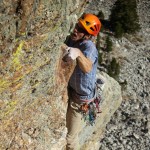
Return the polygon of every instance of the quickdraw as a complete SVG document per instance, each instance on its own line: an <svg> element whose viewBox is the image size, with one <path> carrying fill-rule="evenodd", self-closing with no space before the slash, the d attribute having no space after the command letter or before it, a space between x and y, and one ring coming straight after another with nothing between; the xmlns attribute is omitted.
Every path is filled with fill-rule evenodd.
<svg viewBox="0 0 150 150"><path fill-rule="evenodd" d="M90 102L89 104L87 103L83 103L80 108L80 111L83 116L85 122L86 120L87 124L89 124L93 126L93 125L95 122L97 115L97 113L102 113L102 112L99 105L100 105L100 103L102 99L102 86L104 85L104 81L101 79L97 79L96 86L96 99L95 97L94 101Z"/></svg>
<svg viewBox="0 0 150 150"><path fill-rule="evenodd" d="M97 97L94 101L89 103L90 104L84 103L82 104L80 108L80 111L83 116L84 121L88 122L86 123L92 125L95 123L96 116L97 118L97 113L101 113L102 111L100 109L99 104L100 102L98 98Z"/></svg>

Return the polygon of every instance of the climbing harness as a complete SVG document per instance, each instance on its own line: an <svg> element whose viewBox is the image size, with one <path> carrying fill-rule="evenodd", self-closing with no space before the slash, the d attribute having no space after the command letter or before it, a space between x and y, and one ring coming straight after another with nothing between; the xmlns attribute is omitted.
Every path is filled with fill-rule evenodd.
<svg viewBox="0 0 150 150"><path fill-rule="evenodd" d="M98 79L96 83L96 95L93 101L89 103L85 102L86 103L81 104L80 111L85 122L86 120L87 124L89 124L93 126L93 125L95 122L97 115L97 113L102 113L102 111L100 109L100 103L102 99L102 88L101 88L104 83L104 81L100 79Z"/></svg>
<svg viewBox="0 0 150 150"><path fill-rule="evenodd" d="M97 118L97 113L101 113L102 112L99 107L99 101L98 103L96 98L94 101L89 103L90 104L86 103L83 103L80 108L80 111L85 122L86 120L87 124L93 125L95 122L96 116Z"/></svg>

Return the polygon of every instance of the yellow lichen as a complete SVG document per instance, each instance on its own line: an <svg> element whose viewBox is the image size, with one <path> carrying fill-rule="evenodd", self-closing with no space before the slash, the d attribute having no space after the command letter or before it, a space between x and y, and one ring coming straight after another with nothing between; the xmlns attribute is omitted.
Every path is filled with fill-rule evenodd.
<svg viewBox="0 0 150 150"><path fill-rule="evenodd" d="M11 84L10 82L2 78L0 78L0 93L4 92L2 91L8 88Z"/></svg>
<svg viewBox="0 0 150 150"><path fill-rule="evenodd" d="M19 35L23 36L26 35L26 32L19 32Z"/></svg>
<svg viewBox="0 0 150 150"><path fill-rule="evenodd" d="M7 116L11 113L16 109L17 101L18 100L15 100L8 102L4 105L6 105L5 108L5 109L2 110L4 111L0 111L0 117L1 119Z"/></svg>
<svg viewBox="0 0 150 150"><path fill-rule="evenodd" d="M13 66L15 70L18 70L22 68L22 66L20 62L20 58L22 50L23 44L24 46L24 41L21 41L15 52L14 54L13 52Z"/></svg>

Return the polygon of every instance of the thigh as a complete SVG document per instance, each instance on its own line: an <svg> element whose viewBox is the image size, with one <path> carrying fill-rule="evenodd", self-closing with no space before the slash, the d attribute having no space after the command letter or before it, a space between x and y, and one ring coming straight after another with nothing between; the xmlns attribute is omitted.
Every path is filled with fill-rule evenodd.
<svg viewBox="0 0 150 150"><path fill-rule="evenodd" d="M82 117L82 116L79 110L80 106L79 104L72 102L71 101L68 105L68 107L66 119L66 125L68 129L68 134L74 135L78 133L78 131L79 133L82 127L83 122Z"/></svg>

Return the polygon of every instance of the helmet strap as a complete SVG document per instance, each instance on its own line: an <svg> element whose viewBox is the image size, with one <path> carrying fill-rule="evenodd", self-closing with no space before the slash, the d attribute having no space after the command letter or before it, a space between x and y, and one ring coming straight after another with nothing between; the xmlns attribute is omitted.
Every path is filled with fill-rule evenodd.
<svg viewBox="0 0 150 150"><path fill-rule="evenodd" d="M92 35L88 35L89 37L86 36L86 34L84 34L82 38L83 40L92 39Z"/></svg>
<svg viewBox="0 0 150 150"><path fill-rule="evenodd" d="M82 38L82 40L85 40L86 39L85 34L84 34Z"/></svg>

